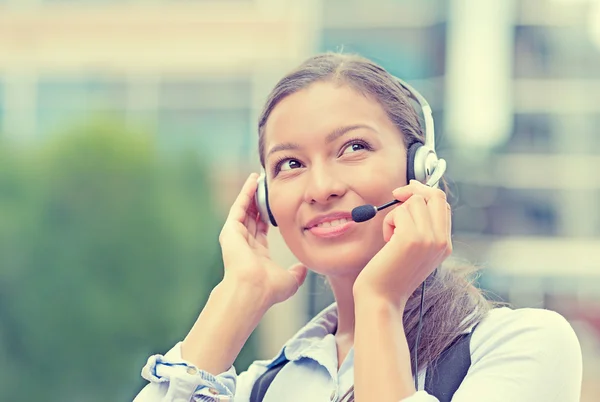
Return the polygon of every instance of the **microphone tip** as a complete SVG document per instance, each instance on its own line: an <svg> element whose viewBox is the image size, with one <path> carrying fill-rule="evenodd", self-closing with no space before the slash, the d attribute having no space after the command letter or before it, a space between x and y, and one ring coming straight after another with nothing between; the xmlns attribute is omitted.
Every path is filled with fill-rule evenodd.
<svg viewBox="0 0 600 402"><path fill-rule="evenodd" d="M373 205L367 204L354 208L351 213L353 221L358 223L363 222L369 220L375 216L377 212L377 208Z"/></svg>

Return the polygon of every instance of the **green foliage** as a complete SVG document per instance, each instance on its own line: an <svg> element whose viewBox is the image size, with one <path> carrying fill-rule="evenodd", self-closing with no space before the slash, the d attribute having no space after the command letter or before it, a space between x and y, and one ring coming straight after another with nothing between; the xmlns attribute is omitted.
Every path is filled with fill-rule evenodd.
<svg viewBox="0 0 600 402"><path fill-rule="evenodd" d="M145 383L140 376L141 368L150 354L163 353L184 337L204 304L210 291L223 275L217 237L222 223L212 206L207 170L195 155L181 155L177 158L161 158L148 135L136 135L114 125L105 123L77 130L37 149L14 149L0 142L0 363L4 369L0 378L0 401L107 401L130 400ZM243 369L254 356L249 345L240 364Z"/></svg>

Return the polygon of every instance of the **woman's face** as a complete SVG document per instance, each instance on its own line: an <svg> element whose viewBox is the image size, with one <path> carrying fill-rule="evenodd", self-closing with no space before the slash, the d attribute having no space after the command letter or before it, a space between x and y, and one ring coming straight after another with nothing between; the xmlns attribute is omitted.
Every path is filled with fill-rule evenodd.
<svg viewBox="0 0 600 402"><path fill-rule="evenodd" d="M285 98L274 108L265 126L264 150L270 206L284 240L299 261L318 273L330 276L351 274L355 276L383 246L382 223L387 209L368 222L356 223L351 220L351 209L364 204L381 205L393 199L392 190L406 184L406 151L401 134L375 99L365 96L348 86L340 86L327 82L318 82Z"/></svg>

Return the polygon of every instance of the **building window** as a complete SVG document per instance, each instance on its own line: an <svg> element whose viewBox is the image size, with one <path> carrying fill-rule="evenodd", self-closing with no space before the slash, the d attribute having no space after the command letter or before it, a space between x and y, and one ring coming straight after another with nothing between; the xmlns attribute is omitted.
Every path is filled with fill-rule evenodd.
<svg viewBox="0 0 600 402"><path fill-rule="evenodd" d="M592 43L586 24L575 26L562 26L558 27L542 26L515 26L515 45L514 70L516 78L564 78L575 79L600 78L600 71L597 67L600 63L600 49Z"/></svg>
<svg viewBox="0 0 600 402"><path fill-rule="evenodd" d="M514 128L508 141L503 146L502 151L506 152L543 153L553 153L555 149L552 126L554 121L553 116L546 114L514 114Z"/></svg>
<svg viewBox="0 0 600 402"><path fill-rule="evenodd" d="M497 199L487 210L488 224L484 233L492 235L511 236L558 236L560 215L555 207L558 203L556 190L498 189Z"/></svg>
<svg viewBox="0 0 600 402"><path fill-rule="evenodd" d="M514 63L515 76L518 78L524 78L546 76L550 73L550 58L551 46L544 31L535 27L525 26L517 26L515 29L515 52Z"/></svg>
<svg viewBox="0 0 600 402"><path fill-rule="evenodd" d="M557 190L535 190L513 189L460 182L455 189L459 200L453 208L453 232L458 233L467 233L497 236L556 236L559 230L560 222L559 210L555 207L559 204Z"/></svg>
<svg viewBox="0 0 600 402"><path fill-rule="evenodd" d="M411 28L395 27L343 28L324 28L320 47L322 51L329 51L349 53L357 53L380 64L391 73L405 80L423 79L443 75L445 70L445 22L431 26Z"/></svg>
<svg viewBox="0 0 600 402"><path fill-rule="evenodd" d="M118 115L122 117L126 109L127 89L126 82L120 78L99 76L73 77L41 76L38 81L36 109L37 137L41 138L58 133L74 125L102 115Z"/></svg>
<svg viewBox="0 0 600 402"><path fill-rule="evenodd" d="M248 156L257 141L252 141L251 108L251 88L249 80L213 80L192 79L188 80L165 80L159 86L158 136L162 149L171 150L191 149L210 159L234 162Z"/></svg>

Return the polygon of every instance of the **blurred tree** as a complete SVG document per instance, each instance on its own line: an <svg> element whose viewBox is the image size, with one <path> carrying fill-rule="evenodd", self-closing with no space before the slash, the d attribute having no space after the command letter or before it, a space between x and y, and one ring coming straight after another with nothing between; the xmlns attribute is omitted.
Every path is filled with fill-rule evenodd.
<svg viewBox="0 0 600 402"><path fill-rule="evenodd" d="M0 401L107 401L130 400L145 383L139 371L150 354L165 352L186 334L205 302L210 291L222 277L222 266L217 237L222 223L212 206L207 171L196 155L181 155L177 158L161 158L148 135L135 135L116 125L104 122L64 135L36 150L18 151L0 143L0 363L4 369L0 378ZM236 363L244 370L254 355L251 341Z"/></svg>

